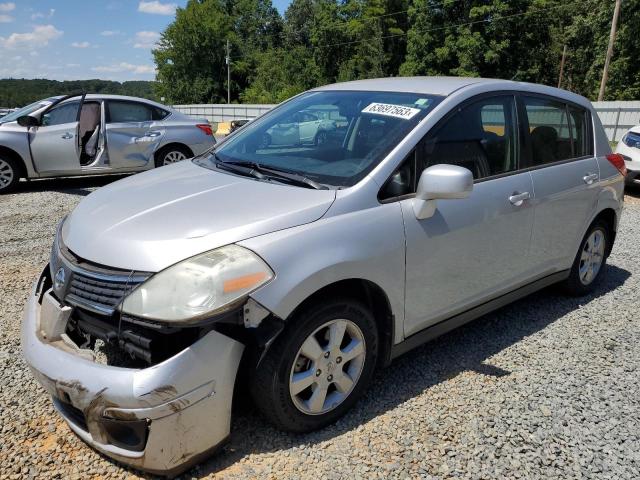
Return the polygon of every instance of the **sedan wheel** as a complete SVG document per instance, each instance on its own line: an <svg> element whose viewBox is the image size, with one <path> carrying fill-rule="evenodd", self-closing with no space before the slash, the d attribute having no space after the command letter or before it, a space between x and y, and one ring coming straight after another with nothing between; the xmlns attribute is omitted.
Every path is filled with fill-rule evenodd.
<svg viewBox="0 0 640 480"><path fill-rule="evenodd" d="M303 413L313 415L326 413L334 409L348 397L363 371L365 360L365 341L363 333L354 322L344 319L337 319L326 323L309 335L298 351L290 376L289 391L294 404Z"/></svg>
<svg viewBox="0 0 640 480"><path fill-rule="evenodd" d="M598 229L591 232L584 244L581 256L579 270L579 277L582 284L586 286L593 282L599 272L604 260L605 250L605 235L603 231Z"/></svg>
<svg viewBox="0 0 640 480"><path fill-rule="evenodd" d="M609 225L601 220L598 220L592 224L583 238L568 277L563 283L564 290L571 295L578 296L586 295L594 290L600 282L606 270L606 260L610 250L608 246L612 234Z"/></svg>
<svg viewBox="0 0 640 480"><path fill-rule="evenodd" d="M173 150L166 153L163 158L163 165L167 165L181 161L187 159L187 156L181 151L177 150Z"/></svg>
<svg viewBox="0 0 640 480"><path fill-rule="evenodd" d="M251 393L255 404L267 418L281 429L296 432L306 432L321 428L337 420L361 397L371 380L377 364L379 335L376 320L366 306L354 299L334 298L312 303L286 320L287 325L269 348L253 373L250 385Z"/></svg>
<svg viewBox="0 0 640 480"><path fill-rule="evenodd" d="M9 157L0 158L0 193L5 193L9 192L15 188L19 182L20 174L19 175L20 170L16 161Z"/></svg>
<svg viewBox="0 0 640 480"><path fill-rule="evenodd" d="M14 180L15 173L13 168L8 162L1 158L0 159L0 190L6 188L11 185Z"/></svg>

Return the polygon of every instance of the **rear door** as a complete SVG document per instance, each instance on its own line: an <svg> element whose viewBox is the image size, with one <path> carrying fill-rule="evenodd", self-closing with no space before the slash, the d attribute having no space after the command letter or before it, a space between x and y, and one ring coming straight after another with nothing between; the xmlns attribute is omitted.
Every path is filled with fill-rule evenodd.
<svg viewBox="0 0 640 480"><path fill-rule="evenodd" d="M73 97L51 107L41 117L41 125L29 129L29 139L31 152L36 169L40 173L48 174L55 173L73 173L80 170L80 144L78 136L80 107L82 102L82 97Z"/></svg>
<svg viewBox="0 0 640 480"><path fill-rule="evenodd" d="M570 267L597 202L599 175L599 168L594 154L589 112L585 109L547 96L523 96L521 104L524 120L527 124L525 131L525 144L535 192L535 217L531 248L532 259L539 273L550 273Z"/></svg>
<svg viewBox="0 0 640 480"><path fill-rule="evenodd" d="M113 169L123 169L142 168L154 164L154 154L160 144L165 133L165 129L162 125L155 122L155 106L140 102L125 100L115 100L107 99L106 104L106 146L110 164Z"/></svg>

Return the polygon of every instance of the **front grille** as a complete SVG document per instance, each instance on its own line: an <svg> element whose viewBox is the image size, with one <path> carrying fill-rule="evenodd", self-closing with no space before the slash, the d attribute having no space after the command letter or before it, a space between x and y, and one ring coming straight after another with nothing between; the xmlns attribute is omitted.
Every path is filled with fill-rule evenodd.
<svg viewBox="0 0 640 480"><path fill-rule="evenodd" d="M65 285L57 288L54 287L55 293L68 304L79 307L104 315L111 315L122 301L126 295L147 279L152 274L145 272L131 271L106 267L86 260L79 257L61 244L59 255L52 267L51 274L53 279L60 266L64 266L66 277Z"/></svg>
<svg viewBox="0 0 640 480"><path fill-rule="evenodd" d="M103 275L98 276L82 270L77 269L72 272L70 284L65 299L71 305L84 307L97 313L111 314L129 292L138 286L144 280L140 277L115 275L111 276Z"/></svg>

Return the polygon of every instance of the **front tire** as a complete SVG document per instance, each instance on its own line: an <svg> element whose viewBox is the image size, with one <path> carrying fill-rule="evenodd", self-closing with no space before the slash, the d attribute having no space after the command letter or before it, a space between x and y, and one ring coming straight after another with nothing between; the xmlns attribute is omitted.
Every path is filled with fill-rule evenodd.
<svg viewBox="0 0 640 480"><path fill-rule="evenodd" d="M288 321L289 325L270 348L251 381L251 393L256 405L265 417L281 429L294 432L307 432L321 428L335 421L347 412L363 393L370 382L376 367L378 352L378 332L374 317L365 306L358 302L346 298L314 304L295 315Z"/></svg>
<svg viewBox="0 0 640 480"><path fill-rule="evenodd" d="M16 188L20 178L20 171L19 164L13 158L5 156L0 156L0 194L10 192Z"/></svg>
<svg viewBox="0 0 640 480"><path fill-rule="evenodd" d="M611 234L609 226L605 223L598 220L590 226L583 239L571 269L570 275L564 282L563 287L568 294L575 296L583 296L589 294L601 283L606 271L606 260L610 250Z"/></svg>

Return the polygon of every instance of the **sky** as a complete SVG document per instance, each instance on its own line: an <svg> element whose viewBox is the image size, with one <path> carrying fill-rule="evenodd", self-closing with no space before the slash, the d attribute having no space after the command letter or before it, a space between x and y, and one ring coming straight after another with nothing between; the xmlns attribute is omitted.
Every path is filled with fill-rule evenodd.
<svg viewBox="0 0 640 480"><path fill-rule="evenodd" d="M173 21L176 8L186 6L187 0L20 0L9 1L0 0L0 78L43 78L59 80L89 79L96 78L119 81L132 80L153 80L156 75L151 50L158 39L161 31ZM275 6L282 14L291 0L272 0Z"/></svg>

